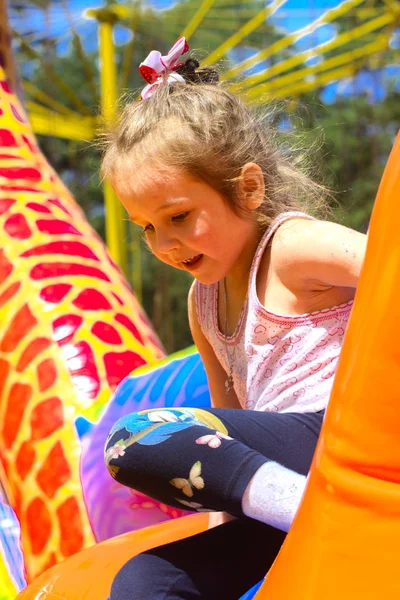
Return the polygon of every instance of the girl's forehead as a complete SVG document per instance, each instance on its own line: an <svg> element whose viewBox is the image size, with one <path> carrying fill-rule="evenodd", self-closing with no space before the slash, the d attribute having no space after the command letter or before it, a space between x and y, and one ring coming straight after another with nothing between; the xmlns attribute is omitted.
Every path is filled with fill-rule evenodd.
<svg viewBox="0 0 400 600"><path fill-rule="evenodd" d="M171 176L164 176L155 169L138 167L132 167L129 169L118 169L114 174L113 181L113 185L119 195L124 196L158 195L163 193L164 189L167 189L171 182Z"/></svg>
<svg viewBox="0 0 400 600"><path fill-rule="evenodd" d="M121 194L128 195L136 195L140 196L144 194L163 194L163 192L181 184L184 185L191 177L178 169L162 163L157 160L137 161L129 160L129 156L118 160L114 170L113 181L114 187L118 189Z"/></svg>

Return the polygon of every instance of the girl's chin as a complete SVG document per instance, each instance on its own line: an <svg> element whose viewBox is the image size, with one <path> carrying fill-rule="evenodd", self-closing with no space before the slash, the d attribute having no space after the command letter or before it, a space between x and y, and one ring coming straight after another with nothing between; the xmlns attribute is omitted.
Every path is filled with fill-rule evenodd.
<svg viewBox="0 0 400 600"><path fill-rule="evenodd" d="M199 273L193 273L193 276L196 280L205 285L210 285L218 283L224 277L219 277L213 276L209 274Z"/></svg>
<svg viewBox="0 0 400 600"><path fill-rule="evenodd" d="M212 260L210 266L210 261L207 256L203 255L199 255L193 263L185 264L180 262L179 266L173 265L176 268L178 268L191 274L196 280L205 285L211 285L219 282L226 275L220 272L218 273L215 268L212 270Z"/></svg>

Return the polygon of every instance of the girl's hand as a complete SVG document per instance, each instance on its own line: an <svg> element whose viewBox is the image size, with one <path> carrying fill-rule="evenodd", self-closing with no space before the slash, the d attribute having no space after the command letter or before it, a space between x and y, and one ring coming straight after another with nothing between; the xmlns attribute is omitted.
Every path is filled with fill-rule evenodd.
<svg viewBox="0 0 400 600"><path fill-rule="evenodd" d="M228 522L231 520L236 519L236 517L226 512L213 512L209 513L209 523L208 528L210 529Z"/></svg>

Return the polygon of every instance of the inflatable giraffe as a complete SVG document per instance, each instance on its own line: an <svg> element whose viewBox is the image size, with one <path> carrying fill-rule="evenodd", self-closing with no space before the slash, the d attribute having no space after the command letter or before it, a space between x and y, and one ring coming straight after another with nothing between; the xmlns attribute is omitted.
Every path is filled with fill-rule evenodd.
<svg viewBox="0 0 400 600"><path fill-rule="evenodd" d="M107 403L111 393L123 378L139 367L163 357L164 353L143 311L102 242L86 221L81 210L39 150L24 109L16 95L17 79L11 58L5 0L0 0L0 390L0 456L5 475L1 480L9 501L20 521L22 548L29 580L52 565L95 542L83 499L79 475L80 444L74 425L75 418L80 415L91 418Z"/></svg>

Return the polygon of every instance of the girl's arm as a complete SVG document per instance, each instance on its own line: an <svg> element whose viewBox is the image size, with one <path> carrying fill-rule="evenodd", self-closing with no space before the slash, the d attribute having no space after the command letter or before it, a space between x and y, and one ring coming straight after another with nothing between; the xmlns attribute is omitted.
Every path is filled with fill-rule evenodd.
<svg viewBox="0 0 400 600"><path fill-rule="evenodd" d="M272 259L277 273L282 282L292 289L298 288L323 290L335 287L344 288L356 288L364 258L367 240L367 236L354 230L332 222L301 220L296 220L292 222L285 223L278 231L272 247Z"/></svg>
<svg viewBox="0 0 400 600"><path fill-rule="evenodd" d="M205 337L198 322L195 300L194 282L190 289L188 299L188 308L189 324L194 342L200 354L204 364L206 372L211 396L212 406L215 408L241 408L238 400L233 388L227 395L225 389L225 383L227 375L217 358L211 346Z"/></svg>
<svg viewBox="0 0 400 600"><path fill-rule="evenodd" d="M227 395L225 389L225 382L227 375L217 358L212 348L202 332L198 321L195 300L194 282L190 289L188 299L188 310L189 322L193 339L203 361L206 371L211 396L212 406L215 408L233 408L237 409L241 407L233 388ZM208 528L210 529L223 524L235 518L227 512L211 512L209 515L209 521Z"/></svg>

